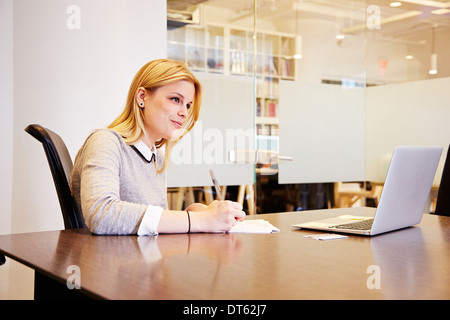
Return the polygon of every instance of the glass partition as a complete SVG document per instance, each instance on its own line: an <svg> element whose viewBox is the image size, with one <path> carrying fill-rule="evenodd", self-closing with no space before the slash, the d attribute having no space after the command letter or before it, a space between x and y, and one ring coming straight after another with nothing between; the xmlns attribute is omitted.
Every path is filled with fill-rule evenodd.
<svg viewBox="0 0 450 320"><path fill-rule="evenodd" d="M368 15L371 27L364 30L367 43L366 56L366 75L368 85L366 91L366 179L378 188L382 188L393 149L398 145L438 145L444 148L425 212L433 212L443 166L449 143L450 129L447 123L450 118L450 93L448 89L450 84L450 3L446 1L406 1L386 3L374 1L367 1Z"/></svg>
<svg viewBox="0 0 450 320"><path fill-rule="evenodd" d="M243 202L245 210L250 214L365 205L376 206L382 189L391 154L396 145L444 145L446 151L450 130L445 121L449 116L450 42L450 2L417 0L394 2L365 0L302 0L209 0L205 1L168 1L168 56L186 62L190 68L209 80L214 73L214 81L207 80L206 100L213 99L205 116L214 108L222 111L224 107L240 121L234 121L213 111L207 125L218 127L225 141L227 129L236 143L224 143L221 152L224 156L220 175L231 177L233 172L245 171L245 182L218 176L218 180L224 181L227 198ZM215 195L203 178L202 182L190 184L195 189L191 195L212 199ZM433 211L432 201L442 170L441 162L430 199L429 210ZM231 98L227 103L213 100L214 95ZM208 163L198 163L207 173ZM183 192L173 181L174 192ZM221 78L231 86L223 86Z"/></svg>
<svg viewBox="0 0 450 320"><path fill-rule="evenodd" d="M281 49L279 62L275 64L278 78L265 78L264 82L269 82L275 89L276 112L274 118L262 119L264 127L269 128L258 135L258 142L268 140L272 142L269 149L273 152L270 163L257 164L257 207L263 212L272 212L328 208L337 206L335 194L343 182L356 182L351 184L355 189L361 190L361 184L364 180L364 143L365 125L364 116L365 52L364 35L347 35L347 39L342 38L342 29L364 20L364 2L346 1L335 2L299 1L260 2L257 12L257 32L268 32L263 30L267 29L280 35L280 45ZM264 89L268 84L260 81L259 85Z"/></svg>

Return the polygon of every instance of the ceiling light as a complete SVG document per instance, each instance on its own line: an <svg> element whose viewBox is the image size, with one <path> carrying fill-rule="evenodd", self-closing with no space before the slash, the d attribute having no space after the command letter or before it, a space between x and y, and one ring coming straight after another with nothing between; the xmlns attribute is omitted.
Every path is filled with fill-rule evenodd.
<svg viewBox="0 0 450 320"><path fill-rule="evenodd" d="M415 57L412 55L407 55L406 54L405 59L410 60L411 60Z"/></svg>
<svg viewBox="0 0 450 320"><path fill-rule="evenodd" d="M296 9L295 28L296 37L295 40L295 51L293 55L293 58L296 59L302 59L302 39L301 35L298 34L298 21L299 17L298 16L298 11L300 11Z"/></svg>
<svg viewBox="0 0 450 320"><path fill-rule="evenodd" d="M431 61L430 65L431 65L430 69L428 73L431 75L433 75L437 74L437 55L435 49L435 25L433 25L432 28L431 50Z"/></svg>
<svg viewBox="0 0 450 320"><path fill-rule="evenodd" d="M294 59L302 59L302 37L299 35L297 35L296 38L296 48L295 52L293 56Z"/></svg>
<svg viewBox="0 0 450 320"><path fill-rule="evenodd" d="M390 5L392 7L398 7L402 5L402 3L398 1L394 1L396 2L391 2Z"/></svg>
<svg viewBox="0 0 450 320"><path fill-rule="evenodd" d="M431 56L431 67L428 73L431 75L437 74L437 55L436 53L432 53Z"/></svg>
<svg viewBox="0 0 450 320"><path fill-rule="evenodd" d="M346 37L342 34L338 34L337 36L336 34L336 39L339 40L341 40L345 38Z"/></svg>
<svg viewBox="0 0 450 320"><path fill-rule="evenodd" d="M445 14L450 12L450 10L449 9L441 8L443 9L439 9L433 10L430 12L433 14L440 15Z"/></svg>

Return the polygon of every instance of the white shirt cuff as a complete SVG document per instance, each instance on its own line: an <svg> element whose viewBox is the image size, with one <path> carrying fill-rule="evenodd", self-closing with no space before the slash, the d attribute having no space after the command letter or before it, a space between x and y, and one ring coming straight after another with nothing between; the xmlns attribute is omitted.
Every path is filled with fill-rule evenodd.
<svg viewBox="0 0 450 320"><path fill-rule="evenodd" d="M163 207L152 206L148 206L140 225L137 234L138 236L151 235L158 235L157 228L163 211Z"/></svg>

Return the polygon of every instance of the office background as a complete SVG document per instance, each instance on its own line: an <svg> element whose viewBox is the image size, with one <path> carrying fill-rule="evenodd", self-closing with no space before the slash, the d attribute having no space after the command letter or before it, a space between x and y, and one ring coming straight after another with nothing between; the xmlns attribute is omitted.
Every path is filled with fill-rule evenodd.
<svg viewBox="0 0 450 320"><path fill-rule="evenodd" d="M364 180L382 181L393 147L399 144L448 145L450 110L450 67L449 14L435 15L435 25L418 20L416 39L394 41L395 37L379 39L380 29L367 30L354 34L351 30L367 21L367 8L377 1L333 1L319 5L333 17L327 21L317 20L319 4L314 1L304 1L303 8L291 1L259 1L258 31L262 34L296 39L301 45L303 59L288 61L294 65L295 80L280 76L275 83L279 94L279 150L280 155L293 156L295 161L280 163L279 179L283 178L283 166L288 170L286 183L307 183ZM41 145L23 131L29 123L39 123L52 129L63 137L73 158L90 130L108 125L122 109L129 84L136 71L148 60L169 56L166 12L170 1L160 0L75 1L57 0L0 0L0 36L2 47L0 54L1 139L2 153L0 160L0 200L3 205L0 221L0 234L61 229L63 225L58 201ZM253 1L238 1L248 10L238 9L233 1L226 6L219 1L203 2L201 18L208 25L224 27L224 38L231 37L230 27L247 32L247 37L252 35L254 23L252 11ZM33 275L19 267L0 270L1 286L14 282L10 297L20 296L24 292L21 285ZM228 54L221 71L213 74L242 78ZM428 67L433 49L438 53L438 75L428 75ZM312 92L328 94L333 104L306 95ZM287 20L274 14L282 10L274 5L280 5L291 12ZM330 94L329 83L340 83L336 88L346 88ZM341 41L335 37L343 28L349 31ZM289 107L303 122L293 123ZM324 168L339 176L320 176ZM416 52L413 59L405 59L412 47ZM348 104L342 95L352 95L353 105ZM434 183L438 184L442 166L442 160ZM381 15L396 15L389 11L383 7ZM294 96L288 94L298 90L306 94ZM252 103L259 93L250 92ZM233 50L231 44L224 44L224 50ZM342 119L338 127L332 119ZM310 170L298 170L306 166L311 166ZM256 112L258 105L252 105L252 110ZM250 182L256 176L250 172ZM194 66L200 73L203 67ZM402 6L412 5L405 1Z"/></svg>

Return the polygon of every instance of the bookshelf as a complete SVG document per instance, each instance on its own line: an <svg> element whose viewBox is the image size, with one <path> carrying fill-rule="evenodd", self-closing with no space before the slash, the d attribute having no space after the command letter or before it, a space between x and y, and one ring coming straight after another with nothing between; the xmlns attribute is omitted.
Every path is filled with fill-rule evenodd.
<svg viewBox="0 0 450 320"><path fill-rule="evenodd" d="M188 67L193 71L197 71L217 73L224 73L224 28L219 26L194 26L188 25L184 27L172 28L168 28L168 45L167 49L169 58L185 62Z"/></svg>
<svg viewBox="0 0 450 320"><path fill-rule="evenodd" d="M296 40L295 36L284 34L273 34L261 32L257 34L257 54L256 73L258 77L270 77L276 79L295 80L295 60L293 56L295 52L295 44ZM253 39L253 31L249 30L237 29L231 28L229 32L230 36L229 55L230 53L230 74L246 75L253 76L253 60L254 56Z"/></svg>
<svg viewBox="0 0 450 320"><path fill-rule="evenodd" d="M274 151L278 151L278 137L279 123L278 119L279 111L279 80L295 80L295 60L293 56L295 52L296 44L296 37L292 35L288 34L261 32L257 34L257 55L254 54L253 35L253 31L234 28L230 28L230 43L229 47L230 63L229 74L254 76L254 64L253 60L256 56L257 95L256 93L256 119L257 141L258 149L264 149Z"/></svg>

